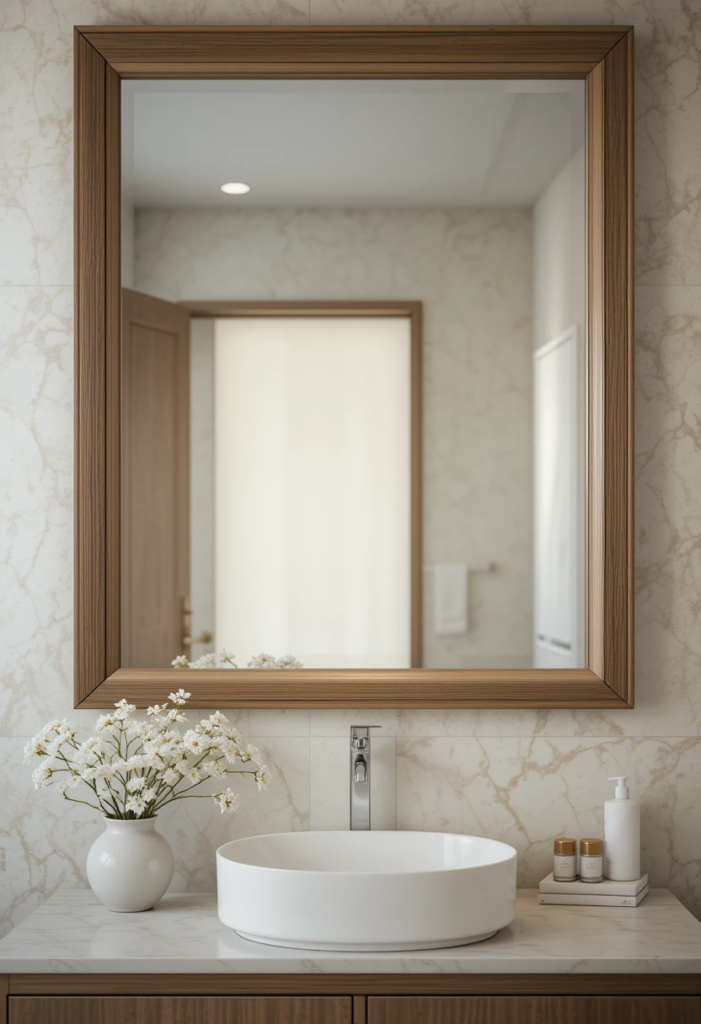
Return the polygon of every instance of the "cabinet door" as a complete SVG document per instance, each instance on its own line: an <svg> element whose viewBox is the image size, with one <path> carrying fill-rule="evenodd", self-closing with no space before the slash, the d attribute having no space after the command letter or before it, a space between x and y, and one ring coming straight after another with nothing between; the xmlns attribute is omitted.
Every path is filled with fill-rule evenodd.
<svg viewBox="0 0 701 1024"><path fill-rule="evenodd" d="M275 997L145 996L141 997L121 996L11 996L9 1000L9 1024L351 1024L351 997Z"/></svg>
<svg viewBox="0 0 701 1024"><path fill-rule="evenodd" d="M370 997L368 1001L368 1024L700 1024L701 1001L698 997L666 996L645 997L641 996L568 996L436 997Z"/></svg>

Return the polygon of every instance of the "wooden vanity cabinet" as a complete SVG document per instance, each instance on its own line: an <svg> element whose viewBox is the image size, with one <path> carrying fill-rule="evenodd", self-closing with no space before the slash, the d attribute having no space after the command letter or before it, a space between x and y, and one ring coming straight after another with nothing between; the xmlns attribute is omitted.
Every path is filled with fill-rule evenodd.
<svg viewBox="0 0 701 1024"><path fill-rule="evenodd" d="M698 1024L701 1019L701 1002L698 997L672 996L512 996L456 997L432 996L428 997L372 997L368 1000L367 1024Z"/></svg>
<svg viewBox="0 0 701 1024"><path fill-rule="evenodd" d="M352 1024L352 1001L350 997L283 996L275 997L252 996L57 996L10 996L9 1005L9 1024Z"/></svg>
<svg viewBox="0 0 701 1024"><path fill-rule="evenodd" d="M694 975L523 976L321 975L255 976L217 975L15 975L0 977L0 1024L701 1024L701 977Z"/></svg>

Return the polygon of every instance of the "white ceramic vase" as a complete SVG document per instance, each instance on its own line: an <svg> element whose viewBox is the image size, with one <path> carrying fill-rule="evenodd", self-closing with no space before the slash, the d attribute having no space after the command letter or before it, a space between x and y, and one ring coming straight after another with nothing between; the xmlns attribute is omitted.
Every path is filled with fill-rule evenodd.
<svg viewBox="0 0 701 1024"><path fill-rule="evenodd" d="M166 892L174 874L174 859L170 845L164 837L155 830L156 817L132 820L105 819L105 830L92 845L87 858L87 875L93 891L108 909L117 912L139 912L151 909Z"/></svg>

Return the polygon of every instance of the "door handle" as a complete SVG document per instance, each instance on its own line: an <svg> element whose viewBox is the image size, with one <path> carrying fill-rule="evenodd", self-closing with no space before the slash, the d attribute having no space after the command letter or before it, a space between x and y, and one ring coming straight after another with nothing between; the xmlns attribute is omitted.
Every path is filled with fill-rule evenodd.
<svg viewBox="0 0 701 1024"><path fill-rule="evenodd" d="M198 636L191 636L192 620L192 608L190 598L189 596L182 598L182 613L181 654L185 655L189 659L192 645L198 643L209 644L214 640L213 633L207 630L202 631Z"/></svg>

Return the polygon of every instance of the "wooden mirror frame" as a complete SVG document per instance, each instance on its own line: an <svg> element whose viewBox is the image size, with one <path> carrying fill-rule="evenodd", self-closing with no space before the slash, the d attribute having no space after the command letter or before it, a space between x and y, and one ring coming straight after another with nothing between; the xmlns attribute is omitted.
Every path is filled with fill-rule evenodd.
<svg viewBox="0 0 701 1024"><path fill-rule="evenodd" d="M184 685L192 694L192 706L242 708L625 708L633 707L633 394L633 194L632 27L311 27L307 28L94 26L75 29L75 706L104 709L123 697L140 707L165 700L170 690ZM120 669L120 453L119 449L120 247L120 79L233 79L237 78L392 79L552 78L585 80L587 105L588 428L587 669L465 670L456 669L248 671Z"/></svg>

